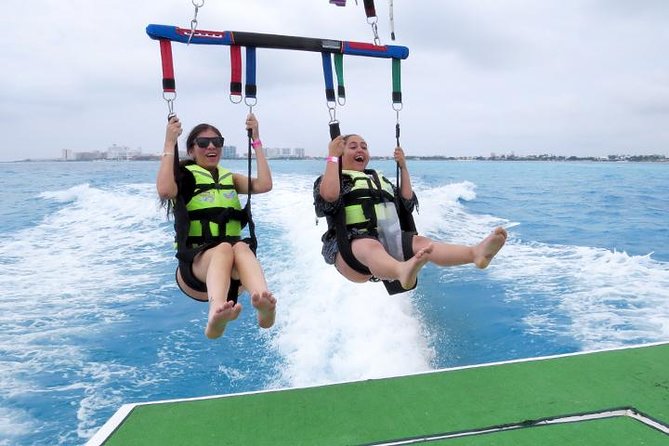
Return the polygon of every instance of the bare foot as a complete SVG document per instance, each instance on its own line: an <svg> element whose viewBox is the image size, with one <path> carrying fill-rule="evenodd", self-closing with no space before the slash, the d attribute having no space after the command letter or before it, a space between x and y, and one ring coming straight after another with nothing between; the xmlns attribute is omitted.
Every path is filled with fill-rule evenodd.
<svg viewBox="0 0 669 446"><path fill-rule="evenodd" d="M256 309L258 313L258 323L261 328L269 328L274 324L275 318L276 299L275 299L270 291L264 291L261 293L252 293L251 298L252 304Z"/></svg>
<svg viewBox="0 0 669 446"><path fill-rule="evenodd" d="M428 262L428 256L432 251L434 247L432 243L431 243L425 247L421 249L410 259L402 263L402 270L399 279L401 286L406 290L413 288L416 283L418 273L423 266Z"/></svg>
<svg viewBox="0 0 669 446"><path fill-rule="evenodd" d="M505 243L507 238L507 233L504 228L498 227L474 248L474 263L477 267L482 269L487 267L493 258L499 251Z"/></svg>
<svg viewBox="0 0 669 446"><path fill-rule="evenodd" d="M242 306L238 303L236 304L232 301L226 301L224 304L215 306L211 303L208 322L204 332L208 339L215 339L220 337L223 333L228 322L237 318L241 312Z"/></svg>

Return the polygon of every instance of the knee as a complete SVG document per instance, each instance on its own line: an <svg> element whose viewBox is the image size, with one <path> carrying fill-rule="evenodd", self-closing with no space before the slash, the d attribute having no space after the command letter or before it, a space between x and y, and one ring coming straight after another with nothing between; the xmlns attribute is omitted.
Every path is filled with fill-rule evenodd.
<svg viewBox="0 0 669 446"><path fill-rule="evenodd" d="M239 255L248 254L253 254L248 244L244 242L238 242L232 246L232 252L234 252L235 256Z"/></svg>
<svg viewBox="0 0 669 446"><path fill-rule="evenodd" d="M381 250L386 250L379 240L371 238L361 238L359 239L355 239L351 241L351 249L353 253L356 258L364 256L370 255L374 256L377 252Z"/></svg>
<svg viewBox="0 0 669 446"><path fill-rule="evenodd" d="M217 256L232 256L233 254L233 250L232 246L228 243L220 243L220 244L212 248L211 249L213 254Z"/></svg>
<svg viewBox="0 0 669 446"><path fill-rule="evenodd" d="M431 243L433 243L434 242L430 239L426 237L418 235L414 235L413 237L412 244L413 252L415 253L422 249L426 247Z"/></svg>

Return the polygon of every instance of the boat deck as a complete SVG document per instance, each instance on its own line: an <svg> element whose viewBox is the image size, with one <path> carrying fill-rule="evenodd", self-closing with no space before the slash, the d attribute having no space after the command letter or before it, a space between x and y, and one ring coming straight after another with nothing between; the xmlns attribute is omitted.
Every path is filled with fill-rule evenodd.
<svg viewBox="0 0 669 446"><path fill-rule="evenodd" d="M669 342L636 347L441 370L422 374L311 387L129 405L124 405L90 441L88 445L195 445L214 444L237 445L390 445L423 444L455 446L488 445L669 445Z"/></svg>

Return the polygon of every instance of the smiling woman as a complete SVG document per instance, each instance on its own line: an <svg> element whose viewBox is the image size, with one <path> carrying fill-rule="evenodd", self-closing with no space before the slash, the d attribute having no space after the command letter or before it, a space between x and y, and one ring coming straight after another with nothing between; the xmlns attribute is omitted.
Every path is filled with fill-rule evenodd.
<svg viewBox="0 0 669 446"><path fill-rule="evenodd" d="M409 214L419 205L412 187L403 150L398 145L394 151L394 158L401 172L401 184L397 187L377 171L367 168L370 158L366 141L358 134L335 137L329 144L325 173L315 181L313 193L317 217L327 217L328 230L323 236L323 253L326 263L333 264L339 273L352 282L364 282L370 280L383 280L390 294L407 291L416 287L419 271L429 262L441 266L451 266L473 264L482 269L486 268L505 243L507 236L506 230L499 227L479 243L472 246L454 245L432 240L417 233L414 227L408 230L400 224L400 215L404 212Z"/></svg>
<svg viewBox="0 0 669 446"><path fill-rule="evenodd" d="M177 138L182 133L181 123L175 115L170 118L167 127L165 143L156 185L159 196L167 204L168 212L174 212L178 263L176 273L177 284L184 293L195 300L210 303L209 314L205 334L210 340L222 336L228 322L238 318L242 308L237 298L242 288L248 290L258 314L258 324L263 328L270 328L274 322L276 301L268 287L261 267L255 255L255 237L241 240L242 228L246 225L253 227L250 211L250 200L242 210L238 194L269 192L272 187L271 173L259 138L258 121L252 113L246 118L246 127L256 153L258 176L254 178L231 172L219 165L224 139L220 131L210 124L198 124L189 134L186 142L189 158L176 165L165 160L178 155Z"/></svg>

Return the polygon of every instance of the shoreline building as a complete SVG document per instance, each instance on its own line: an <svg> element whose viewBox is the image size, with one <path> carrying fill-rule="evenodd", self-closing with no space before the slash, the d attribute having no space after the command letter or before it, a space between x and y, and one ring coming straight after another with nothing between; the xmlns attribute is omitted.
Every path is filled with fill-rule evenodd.
<svg viewBox="0 0 669 446"><path fill-rule="evenodd" d="M237 154L237 150L236 146L230 146L224 145L223 148L221 157L224 159L234 159L238 158Z"/></svg>
<svg viewBox="0 0 669 446"><path fill-rule="evenodd" d="M280 148L268 147L262 149L267 159L305 159L305 148L292 148L284 147Z"/></svg>

